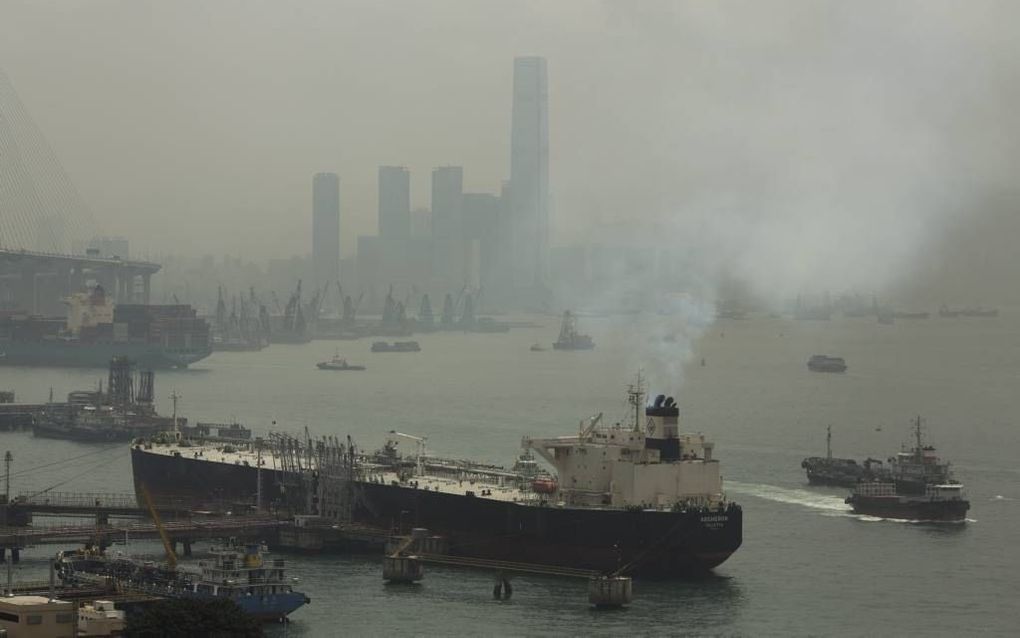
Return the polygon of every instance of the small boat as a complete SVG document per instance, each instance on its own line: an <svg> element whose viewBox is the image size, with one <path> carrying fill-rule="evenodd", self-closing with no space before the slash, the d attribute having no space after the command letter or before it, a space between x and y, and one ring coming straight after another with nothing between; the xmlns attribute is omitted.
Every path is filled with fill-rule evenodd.
<svg viewBox="0 0 1020 638"><path fill-rule="evenodd" d="M817 372L844 372L848 369L845 360L841 357L833 357L826 355L813 355L808 361L807 366L809 370Z"/></svg>
<svg viewBox="0 0 1020 638"><path fill-rule="evenodd" d="M544 351L547 349L538 343L534 343L530 348L530 350L534 352L539 352Z"/></svg>
<svg viewBox="0 0 1020 638"><path fill-rule="evenodd" d="M268 550L263 544L241 543L232 538L227 543L210 549L212 560L200 560L197 571L123 557L114 557L92 550L61 552L56 562L56 573L66 585L77 586L113 585L124 591L162 597L206 600L217 599L231 599L247 614L263 621L277 622L311 601L305 594L294 590L292 584L296 580L287 578L284 558L267 558Z"/></svg>
<svg viewBox="0 0 1020 638"><path fill-rule="evenodd" d="M576 317L568 310L564 312L559 337L557 341L553 343L554 350L590 350L594 349L595 345L592 339L589 335L581 334L577 328Z"/></svg>
<svg viewBox="0 0 1020 638"><path fill-rule="evenodd" d="M986 318L991 317L998 317L999 313L998 309L985 309L981 307L977 307L975 308L966 308L960 311L960 316L967 317L982 317Z"/></svg>
<svg viewBox="0 0 1020 638"><path fill-rule="evenodd" d="M321 370L352 371L362 371L366 369L365 366L349 364L345 358L336 353L331 360L317 363L317 368Z"/></svg>
<svg viewBox="0 0 1020 638"><path fill-rule="evenodd" d="M391 344L387 342L379 341L373 343L371 347L371 352L418 352L422 349L417 341L398 341Z"/></svg>
<svg viewBox="0 0 1020 638"><path fill-rule="evenodd" d="M894 319L928 319L930 315L930 312L920 311L894 311L892 315Z"/></svg>

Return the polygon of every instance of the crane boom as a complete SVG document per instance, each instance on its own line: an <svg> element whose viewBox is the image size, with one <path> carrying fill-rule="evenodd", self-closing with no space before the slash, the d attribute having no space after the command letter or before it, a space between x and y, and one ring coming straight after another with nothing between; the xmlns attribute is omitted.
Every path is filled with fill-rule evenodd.
<svg viewBox="0 0 1020 638"><path fill-rule="evenodd" d="M150 494L145 484L143 482L140 486L140 491L146 504L148 511L155 524L166 553L168 567L172 570L176 568L177 564L177 558L169 538L163 526L157 510L154 505Z"/></svg>

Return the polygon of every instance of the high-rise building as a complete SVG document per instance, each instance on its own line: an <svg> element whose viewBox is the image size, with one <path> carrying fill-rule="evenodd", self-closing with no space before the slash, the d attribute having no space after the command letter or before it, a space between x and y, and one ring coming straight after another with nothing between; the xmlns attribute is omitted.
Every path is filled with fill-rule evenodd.
<svg viewBox="0 0 1020 638"><path fill-rule="evenodd" d="M498 195L482 193L464 193L463 204L467 245L467 259L466 264L467 280L471 286L484 288L487 302L503 301L499 298L506 292L503 277L507 273L499 267L506 261L501 253L500 225L503 214L503 203Z"/></svg>
<svg viewBox="0 0 1020 638"><path fill-rule="evenodd" d="M432 233L431 210L427 208L417 208L411 211L411 233L412 237L420 239L431 238Z"/></svg>
<svg viewBox="0 0 1020 638"><path fill-rule="evenodd" d="M340 223L339 200L339 177L333 173L316 173L313 178L312 264L316 287L320 289L339 279L340 273Z"/></svg>
<svg viewBox="0 0 1020 638"><path fill-rule="evenodd" d="M514 59L514 73L511 142L510 202L513 252L514 285L518 288L537 289L547 288L549 253L548 166L548 99L546 59L539 57L519 57Z"/></svg>
<svg viewBox="0 0 1020 638"><path fill-rule="evenodd" d="M447 166L435 168L432 173L432 229L434 274L444 286L455 289L465 285L465 270L467 250L463 210L463 167Z"/></svg>
<svg viewBox="0 0 1020 638"><path fill-rule="evenodd" d="M407 239L410 235L411 226L410 213L410 179L409 172L405 167L391 166L380 166L378 174L378 214L379 236L385 239Z"/></svg>
<svg viewBox="0 0 1020 638"><path fill-rule="evenodd" d="M463 199L463 168L458 166L436 167L432 173L432 233L434 238L441 239L460 239L464 238Z"/></svg>

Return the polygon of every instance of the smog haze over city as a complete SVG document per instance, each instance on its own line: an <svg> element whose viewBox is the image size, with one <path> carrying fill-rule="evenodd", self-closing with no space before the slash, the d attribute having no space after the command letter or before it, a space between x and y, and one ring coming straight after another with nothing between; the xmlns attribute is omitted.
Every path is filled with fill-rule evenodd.
<svg viewBox="0 0 1020 638"><path fill-rule="evenodd" d="M464 191L498 194L509 173L513 57L538 54L548 61L550 246L624 240L632 245L669 241L684 256L677 261L711 279L723 272L746 280L767 296L852 290L868 295L917 282L932 296L932 278L977 298L975 287L1012 298L1016 293L1000 279L1016 266L1005 237L1015 232L1016 127L1008 116L1017 93L1016 46L1011 30L1019 9L1009 3L905 2L383 2L6 2L0 9L0 57L3 68L105 234L128 236L135 254L231 255L251 262L310 253L311 174L334 171L341 177L341 246L344 257L355 256L358 236L376 232L377 166L400 165L410 168L412 209L430 207L430 172L434 166L464 166ZM967 258L977 244L985 247L982 261Z"/></svg>
<svg viewBox="0 0 1020 638"><path fill-rule="evenodd" d="M238 613L229 628L264 619L266 636L541 635L913 636L1016 635L1020 612L1007 601L1020 573L1020 437L1020 285L1020 118L1020 2L936 0L0 0L0 436L6 471L0 502L0 552L16 591L37 593L56 623L71 619L57 598L95 594L96 575L149 606L124 617L129 636L147 619L177 636L163 618L200 622L176 606L200 598ZM77 539L109 543L120 558L63 551ZM25 610L0 596L0 631ZM204 561L209 539L244 539ZM49 573L71 588L38 590Z"/></svg>

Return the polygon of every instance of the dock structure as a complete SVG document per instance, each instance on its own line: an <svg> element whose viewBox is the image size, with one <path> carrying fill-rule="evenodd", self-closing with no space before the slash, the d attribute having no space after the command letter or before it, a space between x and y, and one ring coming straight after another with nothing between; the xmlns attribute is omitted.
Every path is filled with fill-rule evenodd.
<svg viewBox="0 0 1020 638"><path fill-rule="evenodd" d="M84 516L95 517L99 525L106 524L111 517L148 517L148 511L140 507L134 494L128 493L94 493L44 492L42 493L21 493L14 500L11 506L36 516ZM168 519L188 518L191 514L191 510L183 500L163 499L154 504L159 514Z"/></svg>
<svg viewBox="0 0 1020 638"><path fill-rule="evenodd" d="M11 550L11 562L17 562L21 549L36 545L77 543L94 543L105 545L122 540L160 538L158 526L150 521L123 525L68 525L48 527L0 527L0 561L5 557L7 548ZM268 536L276 536L277 530L291 526L293 522L264 516L241 516L198 520L168 521L162 524L173 545L182 542L185 556L190 556L193 541L234 537L261 540Z"/></svg>
<svg viewBox="0 0 1020 638"><path fill-rule="evenodd" d="M31 428L35 421L44 411L48 407L53 406L45 403L37 404L16 403L12 402L0 402L0 430L17 430Z"/></svg>
<svg viewBox="0 0 1020 638"><path fill-rule="evenodd" d="M488 570L500 573L509 573L589 579L602 575L598 571L550 565L493 560L469 557L438 554L416 554L424 563L444 566L474 568Z"/></svg>

